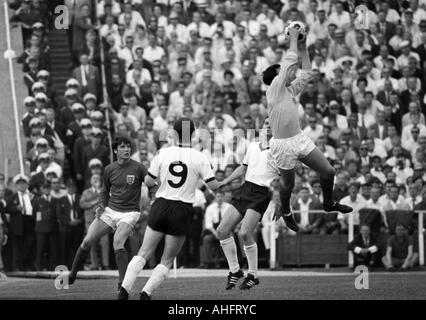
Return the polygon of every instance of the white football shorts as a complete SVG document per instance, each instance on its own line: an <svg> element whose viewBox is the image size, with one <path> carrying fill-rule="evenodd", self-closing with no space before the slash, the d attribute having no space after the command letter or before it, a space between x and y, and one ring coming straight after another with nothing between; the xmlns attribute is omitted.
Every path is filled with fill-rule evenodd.
<svg viewBox="0 0 426 320"><path fill-rule="evenodd" d="M141 213L139 212L124 212L126 213L115 211L108 207L106 207L103 214L100 217L100 219L114 230L116 230L118 225L121 223L126 223L132 227L134 228L139 218Z"/></svg>
<svg viewBox="0 0 426 320"><path fill-rule="evenodd" d="M270 142L270 151L268 155L269 160L273 162L280 169L286 170L290 170L294 168L298 160L305 157L311 153L315 149L315 145L310 138L303 133L300 133L290 138L282 139L276 139L272 138Z"/></svg>

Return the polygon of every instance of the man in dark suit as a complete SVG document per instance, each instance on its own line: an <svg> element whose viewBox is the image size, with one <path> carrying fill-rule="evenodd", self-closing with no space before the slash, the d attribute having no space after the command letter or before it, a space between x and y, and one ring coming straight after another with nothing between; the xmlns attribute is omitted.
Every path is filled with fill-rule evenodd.
<svg viewBox="0 0 426 320"><path fill-rule="evenodd" d="M318 210L322 210L322 204L315 199L311 198L309 194L309 189L306 187L302 187L299 192L299 198L295 204L293 204L293 209L298 212L294 214L294 218L300 229L299 233L306 234L317 234L320 232L320 228L323 222L322 214L318 213L309 213L309 211Z"/></svg>
<svg viewBox="0 0 426 320"><path fill-rule="evenodd" d="M12 268L14 271L21 270L29 270L33 268L34 258L34 246L35 242L34 229L33 204L32 206L33 195L28 191L29 181L28 177L20 174L14 177L13 181L16 185L17 191L7 202L6 210L10 215L10 232L12 239L12 256L13 254Z"/></svg>
<svg viewBox="0 0 426 320"><path fill-rule="evenodd" d="M50 193L51 193L51 186L49 181L47 181L41 186L42 194L34 199L33 204L33 213L35 221L36 243L36 270L39 271L43 269L42 262L43 254L47 246L48 258L48 270L54 270L57 264L58 248L58 226L56 214L56 206L57 202L52 200Z"/></svg>
<svg viewBox="0 0 426 320"><path fill-rule="evenodd" d="M400 96L401 108L401 112L402 114L406 114L409 110L408 105L409 107L409 103L415 99L419 99L422 103L425 93L421 90L417 90L417 84L418 78L414 76L409 76L407 80L407 89L401 92Z"/></svg>
<svg viewBox="0 0 426 320"><path fill-rule="evenodd" d="M377 13L377 16L378 20L377 25L378 29L381 34L383 34L386 40L386 43L388 43L391 37L395 35L395 28L396 30L395 24L389 23L391 22L386 21L387 14L385 11L381 10Z"/></svg>
<svg viewBox="0 0 426 320"><path fill-rule="evenodd" d="M70 179L66 181L67 195L57 200L57 214L59 226L60 250L60 263L70 268L76 251L83 238L84 228L84 213L79 204L80 196L76 194L76 186L74 181Z"/></svg>
<svg viewBox="0 0 426 320"><path fill-rule="evenodd" d="M347 249L354 253L354 268L360 265L364 265L368 267L376 267L380 257L379 251L375 237L371 233L369 225L360 225L360 233L347 245Z"/></svg>
<svg viewBox="0 0 426 320"><path fill-rule="evenodd" d="M88 93L91 93L98 97L101 91L101 83L98 68L94 66L89 64L89 55L85 52L80 55L80 66L74 69L72 73L72 77L78 81L81 85L81 95L83 96Z"/></svg>
<svg viewBox="0 0 426 320"><path fill-rule="evenodd" d="M84 48L84 44L86 43L86 35L87 31L94 28L90 14L91 14L89 5L82 5L80 11L80 15L75 18L73 26L73 38L72 49L74 57L75 66L80 54Z"/></svg>
<svg viewBox="0 0 426 320"><path fill-rule="evenodd" d="M77 187L82 193L84 186L84 173L86 169L84 165L83 158L83 151L85 147L91 143L90 139L90 135L92 128L92 123L87 119L81 124L81 129L82 135L76 139L73 147L73 151L72 155L73 157L73 167L75 175L77 182Z"/></svg>
<svg viewBox="0 0 426 320"><path fill-rule="evenodd" d="M83 172L84 180L86 181L90 179L90 175L89 164L90 160L97 159L101 160L104 168L109 164L110 157L109 159L109 148L102 144L101 141L102 137L102 133L101 129L97 128L93 128L90 137L90 143L83 148L82 157L82 162L84 170Z"/></svg>

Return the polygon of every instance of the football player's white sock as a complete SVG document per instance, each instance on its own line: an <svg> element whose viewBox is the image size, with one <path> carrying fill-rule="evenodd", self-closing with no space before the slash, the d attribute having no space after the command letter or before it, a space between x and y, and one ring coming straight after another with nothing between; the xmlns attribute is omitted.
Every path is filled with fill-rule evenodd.
<svg viewBox="0 0 426 320"><path fill-rule="evenodd" d="M238 261L237 250L237 249L234 237L231 236L230 238L223 240L220 241L220 243L228 263L229 269L231 273L239 272L240 268Z"/></svg>
<svg viewBox="0 0 426 320"><path fill-rule="evenodd" d="M143 291L147 293L149 295L151 295L154 290L160 286L160 285L167 277L169 270L170 269L165 266L166 265L158 264L154 269L151 276L146 284L142 290Z"/></svg>
<svg viewBox="0 0 426 320"><path fill-rule="evenodd" d="M137 277L144 267L146 263L146 261L143 257L139 256L135 256L130 262L127 267L127 269L124 280L123 279L122 287L128 292L130 292L135 281Z"/></svg>
<svg viewBox="0 0 426 320"><path fill-rule="evenodd" d="M247 258L248 264L248 273L252 274L255 277L257 277L258 263L258 250L257 243L253 243L253 244L248 246L244 245L244 250Z"/></svg>

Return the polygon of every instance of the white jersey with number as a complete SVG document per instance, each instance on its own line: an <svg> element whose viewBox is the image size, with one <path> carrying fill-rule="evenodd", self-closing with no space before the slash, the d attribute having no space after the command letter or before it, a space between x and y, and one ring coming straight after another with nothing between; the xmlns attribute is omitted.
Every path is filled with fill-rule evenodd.
<svg viewBox="0 0 426 320"><path fill-rule="evenodd" d="M247 166L247 172L246 170L245 180L260 186L269 187L274 179L278 174L278 169L274 166L272 161L268 161L268 156L269 148L261 149L260 142L252 142L249 146L246 154L243 160L243 165Z"/></svg>
<svg viewBox="0 0 426 320"><path fill-rule="evenodd" d="M155 179L159 178L160 182L160 186L156 194L156 198L164 198L170 200L180 201L188 203L194 203L195 199L195 191L200 180L208 182L214 179L214 174L210 163L207 157L196 149L174 146L161 149L154 158L151 163L148 173L151 177Z"/></svg>

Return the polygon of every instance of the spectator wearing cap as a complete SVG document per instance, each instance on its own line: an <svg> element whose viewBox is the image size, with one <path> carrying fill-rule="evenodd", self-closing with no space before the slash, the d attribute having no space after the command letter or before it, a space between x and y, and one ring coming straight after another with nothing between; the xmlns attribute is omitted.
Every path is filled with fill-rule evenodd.
<svg viewBox="0 0 426 320"><path fill-rule="evenodd" d="M49 165L49 156L47 152L40 154L37 159L38 159L38 166L42 169L38 172L34 172L34 173L31 177L29 184L29 189L34 195L39 196L42 194L41 186L45 183L46 179L46 170L48 169Z"/></svg>
<svg viewBox="0 0 426 320"><path fill-rule="evenodd" d="M76 185L73 179L68 179L66 182L66 186L67 192L61 198L57 199L57 214L59 226L60 250L61 254L60 263L70 268L76 251L83 238L84 230L84 213L80 205L80 196L76 192Z"/></svg>
<svg viewBox="0 0 426 320"><path fill-rule="evenodd" d="M49 145L49 141L40 135L39 135L32 148L30 148L27 156L29 161L30 161L30 170L31 172L35 172L38 162L38 156L43 153L46 153L48 149ZM39 122L39 125L41 125L41 122Z"/></svg>
<svg viewBox="0 0 426 320"><path fill-rule="evenodd" d="M106 146L102 144L102 133L101 129L97 128L92 128L90 135L90 139L91 143L87 145L83 148L82 157L82 164L84 179L86 182L90 180L89 162L93 159L100 159L104 167L108 165L110 160L109 155L109 150Z"/></svg>
<svg viewBox="0 0 426 320"><path fill-rule="evenodd" d="M80 55L80 65L73 70L72 75L81 85L81 95L83 96L87 93L91 93L98 96L101 91L100 89L101 83L100 77L98 69L94 66L89 64L89 55L85 52Z"/></svg>
<svg viewBox="0 0 426 320"><path fill-rule="evenodd" d="M23 116L21 122L21 124L23 128L25 136L28 137L30 136L31 132L29 124L32 119L37 115L35 113L36 109L35 100L33 97L29 96L24 99L23 103L25 107L26 111Z"/></svg>
<svg viewBox="0 0 426 320"><path fill-rule="evenodd" d="M84 48L86 32L94 28L94 25L91 16L91 10L90 5L84 4L80 6L80 12L76 17L73 24L73 30L72 35L73 39L72 46L74 61L73 65L76 65L81 53Z"/></svg>
<svg viewBox="0 0 426 320"><path fill-rule="evenodd" d="M413 35L418 34L420 31L419 26L419 22L421 21L414 21L413 12L412 8L408 8L402 13L401 18L401 24L404 28L406 32ZM415 1L411 1L409 2L413 2Z"/></svg>
<svg viewBox="0 0 426 320"><path fill-rule="evenodd" d="M420 57L419 56L416 52L412 51L411 44L412 43L408 40L404 40L400 43L399 48L399 52L402 53L398 56L397 61L398 68L401 70L405 67L408 66L409 59L410 57L414 57L418 62L420 61Z"/></svg>
<svg viewBox="0 0 426 320"><path fill-rule="evenodd" d="M88 119L83 119L80 124L81 130L82 135L76 139L73 148L72 156L73 162L73 166L75 177L77 182L77 186L81 189L83 188L84 180L84 175L86 168L84 160L83 161L84 155L84 151L83 151L86 146L90 145L91 141L90 136L92 129L92 122Z"/></svg>
<svg viewBox="0 0 426 320"><path fill-rule="evenodd" d="M102 132L102 143L106 145L108 145L108 137L105 126L104 125L104 116L102 112L100 111L97 111L93 112L90 119L92 123L93 128L99 128Z"/></svg>
<svg viewBox="0 0 426 320"><path fill-rule="evenodd" d="M12 243L12 254L13 258L12 263L12 271L27 270L32 270L34 265L34 249L35 245L34 232L34 222L32 201L34 196L28 191L29 183L29 177L20 174L14 177L13 181L16 186L17 192L12 197L8 199L6 210L10 215L10 232Z"/></svg>
<svg viewBox="0 0 426 320"><path fill-rule="evenodd" d="M87 116L90 118L93 113L100 110L100 109L97 104L97 98L94 94L90 93L86 93L84 97L83 98L83 102L85 106Z"/></svg>
<svg viewBox="0 0 426 320"><path fill-rule="evenodd" d="M349 195L341 199L340 202L350 206L353 208L353 212L349 214L352 216L354 228L354 233L358 233L359 229L360 220L359 219L359 210L366 207L366 201L359 193L359 184L356 182L352 182L349 186ZM341 231L348 231L348 223L349 215L344 215L340 213L338 215L338 220L341 226Z"/></svg>
<svg viewBox="0 0 426 320"><path fill-rule="evenodd" d="M76 119L72 110L72 106L76 103L80 102L79 101L78 91L72 88L70 88L66 90L64 94L65 100L61 105L61 106L59 110L58 121L62 123L66 126L67 126Z"/></svg>
<svg viewBox="0 0 426 320"><path fill-rule="evenodd" d="M36 243L36 262L35 266L37 271L41 271L45 266L42 265L42 260L44 252L47 252L48 265L46 266L49 271L53 271L58 263L58 228L56 202L52 201L51 192L51 185L49 181L46 181L41 188L42 193L34 198L33 203L33 211L35 223Z"/></svg>
<svg viewBox="0 0 426 320"><path fill-rule="evenodd" d="M36 83L38 80L37 75L39 71L38 64L36 60L31 60L30 64L29 62L28 65L29 69L24 75L24 82L28 89L28 94L31 95L33 94L33 90L32 90L34 83Z"/></svg>

